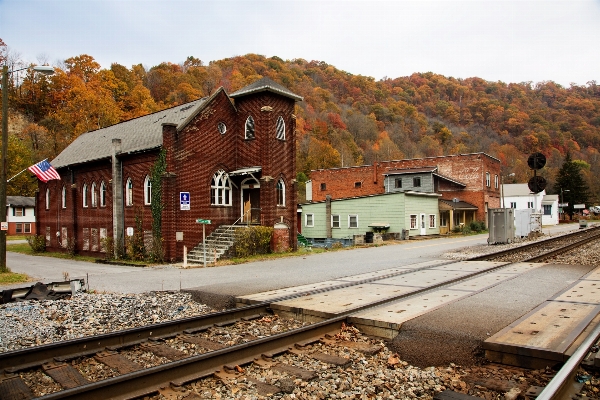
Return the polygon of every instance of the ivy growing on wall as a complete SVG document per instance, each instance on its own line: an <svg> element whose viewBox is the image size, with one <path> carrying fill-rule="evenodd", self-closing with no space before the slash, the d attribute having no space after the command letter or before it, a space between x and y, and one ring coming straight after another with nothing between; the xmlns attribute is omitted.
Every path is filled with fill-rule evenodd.
<svg viewBox="0 0 600 400"><path fill-rule="evenodd" d="M163 147L160 152L156 161L151 170L151 176L150 176L152 192L151 203L152 221L153 243L152 247L153 259L162 260L162 235L161 231L162 227L162 212L164 208L162 198L162 176L166 170L166 151Z"/></svg>

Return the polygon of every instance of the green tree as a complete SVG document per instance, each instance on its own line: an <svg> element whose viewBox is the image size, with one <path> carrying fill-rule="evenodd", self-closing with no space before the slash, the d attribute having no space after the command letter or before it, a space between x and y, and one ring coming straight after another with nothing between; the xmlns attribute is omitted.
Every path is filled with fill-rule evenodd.
<svg viewBox="0 0 600 400"><path fill-rule="evenodd" d="M564 209L571 219L573 219L574 210L574 204L584 204L588 201L589 195L589 189L581 173L581 163L571 159L570 153L567 153L564 161L557 175L556 182L554 189L556 193L561 194L562 201L569 204Z"/></svg>

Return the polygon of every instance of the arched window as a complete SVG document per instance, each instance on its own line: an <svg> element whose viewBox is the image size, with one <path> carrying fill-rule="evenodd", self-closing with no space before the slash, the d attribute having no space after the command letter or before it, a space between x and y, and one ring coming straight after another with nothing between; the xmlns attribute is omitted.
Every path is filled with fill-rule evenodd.
<svg viewBox="0 0 600 400"><path fill-rule="evenodd" d="M282 117L280 115L277 120L276 127L276 138L281 140L285 140L285 123Z"/></svg>
<svg viewBox="0 0 600 400"><path fill-rule="evenodd" d="M132 206L133 204L133 184L131 178L128 178L126 184L126 189L125 193L126 199L126 205L128 206Z"/></svg>
<svg viewBox="0 0 600 400"><path fill-rule="evenodd" d="M97 207L97 196L96 185L94 181L91 186L91 207Z"/></svg>
<svg viewBox="0 0 600 400"><path fill-rule="evenodd" d="M100 205L101 207L105 207L106 205L106 186L104 182L105 181L102 181L100 187Z"/></svg>
<svg viewBox="0 0 600 400"><path fill-rule="evenodd" d="M49 210L50 208L50 192L49 188L46 189L45 206L46 210Z"/></svg>
<svg viewBox="0 0 600 400"><path fill-rule="evenodd" d="M277 183L277 188L276 186L277 192L277 205L280 206L285 206L285 185L284 180L280 178Z"/></svg>
<svg viewBox="0 0 600 400"><path fill-rule="evenodd" d="M254 139L255 137L255 124L254 120L252 116L248 116L248 117L245 124L245 139Z"/></svg>
<svg viewBox="0 0 600 400"><path fill-rule="evenodd" d="M87 208L88 206L88 188L87 183L84 183L82 190L82 204L84 208Z"/></svg>
<svg viewBox="0 0 600 400"><path fill-rule="evenodd" d="M61 195L61 205L64 210L66 207L66 187L63 186L62 188Z"/></svg>
<svg viewBox="0 0 600 400"><path fill-rule="evenodd" d="M214 174L211 184L211 205L225 205L230 206L232 203L232 194L231 183L227 174L224 170L220 170Z"/></svg>
<svg viewBox="0 0 600 400"><path fill-rule="evenodd" d="M150 205L152 200L152 184L150 178L146 175L144 182L144 204L146 205Z"/></svg>

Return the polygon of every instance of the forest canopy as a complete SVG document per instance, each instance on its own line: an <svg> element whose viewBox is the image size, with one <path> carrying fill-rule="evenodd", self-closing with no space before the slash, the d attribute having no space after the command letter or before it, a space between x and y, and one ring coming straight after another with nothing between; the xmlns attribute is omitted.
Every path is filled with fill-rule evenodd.
<svg viewBox="0 0 600 400"><path fill-rule="evenodd" d="M69 58L55 66L55 74L47 77L34 74L31 70L11 74L9 84L9 176L44 158L52 159L80 134L210 95L221 86L230 94L262 77L269 77L305 99L296 105L297 127L297 171L302 180L310 179L310 171L315 169L370 164L376 161L477 152L485 152L499 159L504 177L514 172L504 183L526 182L533 173L527 166L527 157L534 152L542 152L548 160L545 168L537 172L549 182L547 193L553 193L557 174L567 154L582 165L581 173L590 191L590 199L595 203L600 202L600 88L594 80L580 86L564 87L552 81L509 83L487 81L478 77L459 79L428 72L380 80L340 70L322 61L290 60L253 54L206 62L193 56L180 63L166 62L150 67L139 64L128 67L115 63L105 70L88 54ZM15 195L31 195L37 186L34 179L25 174L9 184L8 193ZM0 61L13 70L30 65L11 55L0 38Z"/></svg>

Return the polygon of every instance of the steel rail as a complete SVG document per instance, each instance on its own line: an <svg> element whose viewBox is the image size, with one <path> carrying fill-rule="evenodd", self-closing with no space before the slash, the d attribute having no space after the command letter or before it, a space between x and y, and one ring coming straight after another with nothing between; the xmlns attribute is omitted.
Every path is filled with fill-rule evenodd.
<svg viewBox="0 0 600 400"><path fill-rule="evenodd" d="M530 243L524 245L503 250L496 252L473 257L466 259L466 261L481 261L492 260L495 258L510 254L518 251L531 249L545 245L543 244L548 244L558 242L567 238L575 238L579 236L585 236L591 234L596 231L600 231L600 225L596 226L593 226L585 230L556 237L550 238L543 240Z"/></svg>
<svg viewBox="0 0 600 400"><path fill-rule="evenodd" d="M75 339L38 346L21 349L0 354L0 371L5 368L6 372L39 366L46 362L56 359L65 359L91 355L103 350L107 347L119 347L135 345L151 338L159 338L172 336L179 332L194 332L218 324L232 323L238 320L264 314L273 314L268 303L260 303L231 310L202 315L197 317L187 318L134 328L88 337Z"/></svg>
<svg viewBox="0 0 600 400"><path fill-rule="evenodd" d="M544 254L532 257L523 261L524 262L537 262L545 260L551 257L553 257L574 249L590 242L596 240L600 239L600 232L597 232L592 236L585 238L579 241L560 248L556 249Z"/></svg>
<svg viewBox="0 0 600 400"><path fill-rule="evenodd" d="M210 352L112 378L100 381L40 397L45 400L66 399L104 400L108 398L115 399L129 399L152 394L160 388L172 385L177 387L198 379L209 376L219 370L225 365L243 365L251 362L263 354L279 354L293 347L295 343L309 342L317 340L326 334L339 331L346 317L338 317L261 339L220 350Z"/></svg>

